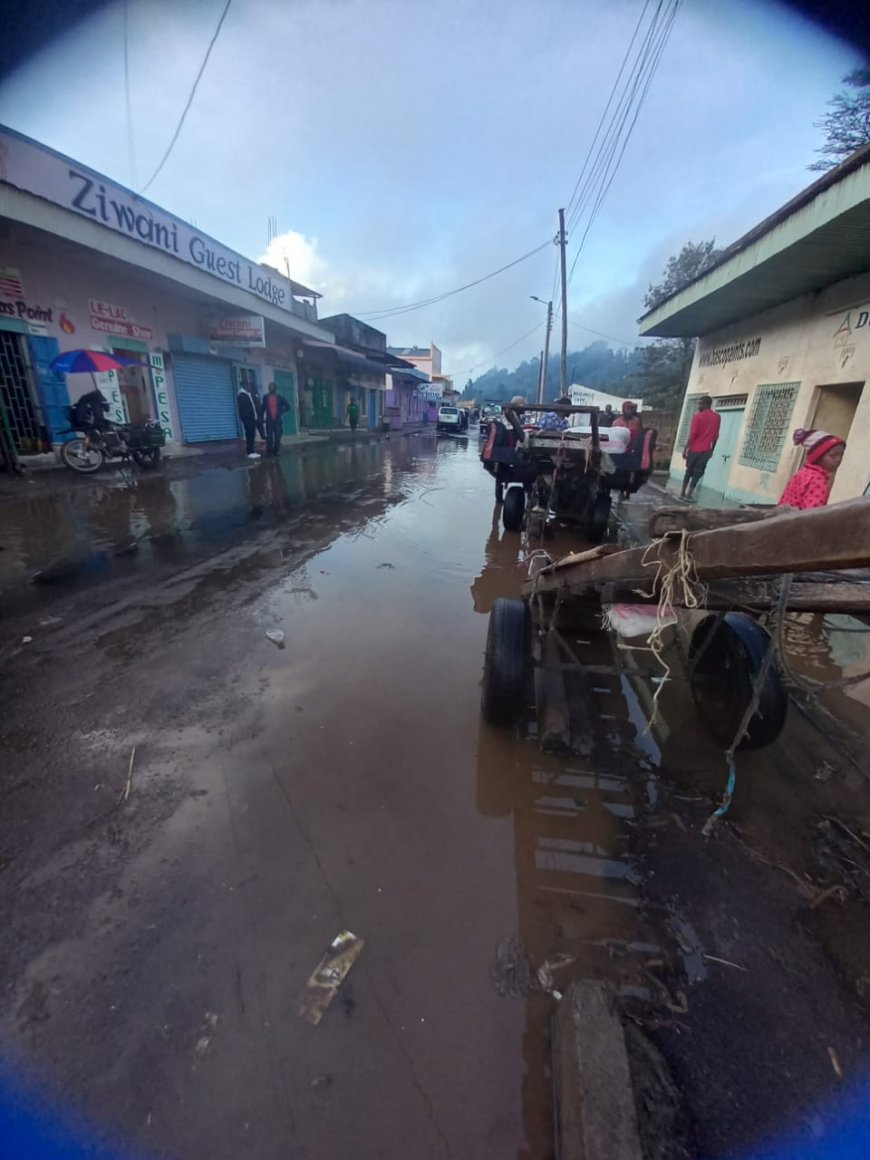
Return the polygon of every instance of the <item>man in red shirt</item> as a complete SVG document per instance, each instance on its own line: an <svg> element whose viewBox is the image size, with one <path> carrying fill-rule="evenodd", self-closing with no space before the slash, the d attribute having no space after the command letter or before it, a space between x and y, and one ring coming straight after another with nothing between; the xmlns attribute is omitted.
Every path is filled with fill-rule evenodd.
<svg viewBox="0 0 870 1160"><path fill-rule="evenodd" d="M712 397L704 395L699 401L698 410L691 422L688 441L683 452L687 467L682 487L681 498L689 502L695 502L693 494L704 473L718 439L721 425L721 416L712 409Z"/></svg>

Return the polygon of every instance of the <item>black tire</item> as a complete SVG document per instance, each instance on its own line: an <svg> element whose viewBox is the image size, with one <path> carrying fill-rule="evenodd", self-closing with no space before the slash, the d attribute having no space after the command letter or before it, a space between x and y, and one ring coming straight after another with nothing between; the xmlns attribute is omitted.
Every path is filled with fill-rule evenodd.
<svg viewBox="0 0 870 1160"><path fill-rule="evenodd" d="M593 544L600 544L607 538L612 502L610 491L600 491L594 500L585 530L587 540Z"/></svg>
<svg viewBox="0 0 870 1160"><path fill-rule="evenodd" d="M495 500L496 504L502 504L504 500L504 486L502 482L497 479L495 485Z"/></svg>
<svg viewBox="0 0 870 1160"><path fill-rule="evenodd" d="M504 496L502 517L505 530L512 532L519 532L522 528L525 505L525 494L522 486L514 486L508 488Z"/></svg>
<svg viewBox="0 0 870 1160"><path fill-rule="evenodd" d="M78 473L89 474L96 472L102 467L105 461L105 455L101 448L91 446L86 447L84 438L77 438L65 443L61 447L61 458L65 466Z"/></svg>
<svg viewBox="0 0 870 1160"><path fill-rule="evenodd" d="M524 706L530 654L530 617L528 605L523 600L500 598L495 601L490 615L485 656L481 703L481 711L485 720L494 725L507 726L515 723Z"/></svg>
<svg viewBox="0 0 870 1160"><path fill-rule="evenodd" d="M751 700L755 679L763 664L770 638L766 630L749 615L728 612L724 617L710 616L704 618L694 630L690 645L690 686L697 711L706 731L724 748L730 746ZM758 707L738 748L745 751L767 747L778 738L784 726L788 707L788 696L778 664L774 661L769 668L760 696Z"/></svg>
<svg viewBox="0 0 870 1160"><path fill-rule="evenodd" d="M157 467L160 461L161 455L160 447L153 448L143 448L131 449L131 453L132 457L138 466L144 469L152 469Z"/></svg>

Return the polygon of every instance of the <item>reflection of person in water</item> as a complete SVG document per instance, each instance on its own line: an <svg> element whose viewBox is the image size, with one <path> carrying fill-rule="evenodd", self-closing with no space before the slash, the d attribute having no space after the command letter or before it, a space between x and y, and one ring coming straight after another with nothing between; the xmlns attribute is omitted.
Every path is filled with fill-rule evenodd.
<svg viewBox="0 0 870 1160"><path fill-rule="evenodd" d="M518 597L524 574L518 567L518 537L512 533L501 533L500 522L501 507L497 505L494 510L490 532L486 542L483 569L470 588L476 613L489 614L497 597Z"/></svg>

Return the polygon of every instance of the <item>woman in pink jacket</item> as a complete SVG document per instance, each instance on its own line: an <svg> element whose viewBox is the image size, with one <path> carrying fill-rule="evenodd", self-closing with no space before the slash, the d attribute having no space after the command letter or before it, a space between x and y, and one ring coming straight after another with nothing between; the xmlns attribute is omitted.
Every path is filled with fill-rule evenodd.
<svg viewBox="0 0 870 1160"><path fill-rule="evenodd" d="M798 429L793 434L794 443L806 449L805 463L789 482L779 502L780 506L788 506L804 510L827 505L835 473L842 461L846 446L845 441L841 438L823 431Z"/></svg>

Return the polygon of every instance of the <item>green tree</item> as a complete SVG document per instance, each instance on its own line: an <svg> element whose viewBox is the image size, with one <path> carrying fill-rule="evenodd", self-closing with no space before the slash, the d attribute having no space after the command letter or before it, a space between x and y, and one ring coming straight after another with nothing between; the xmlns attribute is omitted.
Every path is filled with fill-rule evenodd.
<svg viewBox="0 0 870 1160"><path fill-rule="evenodd" d="M643 364L634 389L635 393L643 397L645 404L661 409L679 409L688 381L695 345L695 338L658 339L643 348ZM687 242L679 253L669 258L660 283L650 285L644 297L644 307L647 312L652 311L677 293L713 265L722 253L715 247L715 238L698 243Z"/></svg>
<svg viewBox="0 0 870 1160"><path fill-rule="evenodd" d="M825 131L826 141L816 152L820 154L820 159L812 163L808 168L814 171L827 171L846 159L853 152L870 142L870 68L859 68L844 77L842 83L850 87L851 91L841 90L828 102L829 110L815 126Z"/></svg>

